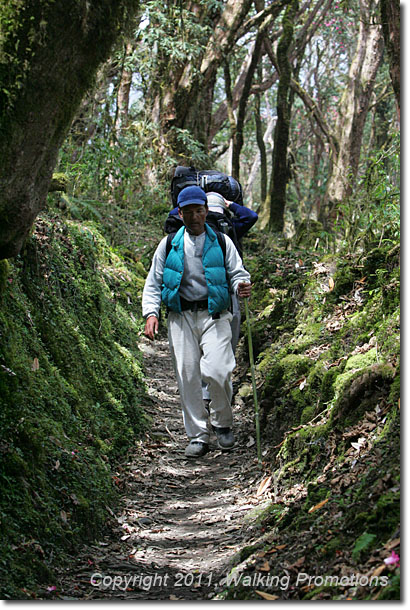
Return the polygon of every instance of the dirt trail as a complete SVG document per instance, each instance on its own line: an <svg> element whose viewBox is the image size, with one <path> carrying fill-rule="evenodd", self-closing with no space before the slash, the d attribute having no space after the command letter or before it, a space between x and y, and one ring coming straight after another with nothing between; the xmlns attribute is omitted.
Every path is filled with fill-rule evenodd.
<svg viewBox="0 0 410 610"><path fill-rule="evenodd" d="M157 340L154 344L143 338L141 343L152 404L144 408L153 419L152 430L145 440L138 442L134 453L123 467L118 469L118 483L125 490L118 514L112 513L112 527L103 540L83 550L78 558L78 565L65 574L60 585L59 597L63 599L134 599L157 600L161 599L204 600L212 598L221 588L221 581L229 572L231 558L252 535L252 530L244 520L245 514L262 500L254 495L263 476L257 465L254 435L253 413L237 398L234 404L236 447L232 452L224 453L217 448L215 437L211 435L210 452L202 458L193 460L185 458L184 451L187 441L183 427L176 385L166 340Z"/></svg>

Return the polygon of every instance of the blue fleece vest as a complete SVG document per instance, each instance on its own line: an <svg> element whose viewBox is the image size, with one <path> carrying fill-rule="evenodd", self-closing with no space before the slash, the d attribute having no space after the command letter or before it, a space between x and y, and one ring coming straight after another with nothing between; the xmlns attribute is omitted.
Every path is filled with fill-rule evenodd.
<svg viewBox="0 0 410 610"><path fill-rule="evenodd" d="M206 233L202 259L208 291L208 313L212 315L222 312L230 307L229 287L226 275L224 256L215 232L205 223ZM179 290L184 270L184 237L185 227L181 227L172 240L171 249L165 263L163 275L162 294L162 300L169 309L175 312L181 313L181 304Z"/></svg>

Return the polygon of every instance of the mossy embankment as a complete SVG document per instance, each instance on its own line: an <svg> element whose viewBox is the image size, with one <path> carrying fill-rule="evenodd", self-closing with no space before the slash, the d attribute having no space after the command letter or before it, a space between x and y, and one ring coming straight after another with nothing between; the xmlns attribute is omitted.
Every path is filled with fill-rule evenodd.
<svg viewBox="0 0 410 610"><path fill-rule="evenodd" d="M255 531L255 539L248 552L237 557L235 570L243 577L255 574L276 576L276 581L264 591L284 599L399 599L400 570L396 564L384 564L384 559L399 549L400 499L400 373L399 247L387 242L358 255L327 255L305 250L281 251L270 242L262 253L255 241L247 261L255 285L252 305L254 346L257 354L257 383L259 392L265 476L271 477L262 506L248 521ZM234 586L221 594L221 598L261 598L251 586ZM248 378L242 379L242 395L252 409ZM340 578L360 574L365 586ZM302 572L313 577L297 585L297 576ZM335 576L329 587L319 579L326 575ZM278 578L289 575L289 584L281 588Z"/></svg>
<svg viewBox="0 0 410 610"><path fill-rule="evenodd" d="M71 553L83 541L96 535L107 517L107 506L118 497L116 466L147 425L141 405L146 396L137 341L141 327L140 300L145 274L143 266L131 258L127 261L112 249L92 225L65 220L55 214L39 218L22 254L12 261L1 261L0 304L0 341L1 519L2 547L0 566L3 598L22 599L30 596L30 587L53 585L53 567L60 564L66 552Z"/></svg>

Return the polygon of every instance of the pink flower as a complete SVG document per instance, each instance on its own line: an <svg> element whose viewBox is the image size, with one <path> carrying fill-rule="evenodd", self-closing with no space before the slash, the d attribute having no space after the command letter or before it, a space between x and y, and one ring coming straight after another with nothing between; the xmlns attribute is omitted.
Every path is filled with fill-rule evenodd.
<svg viewBox="0 0 410 610"><path fill-rule="evenodd" d="M383 560L386 565L394 565L395 567L399 567L400 565L400 558L395 552L393 550L391 556Z"/></svg>
<svg viewBox="0 0 410 610"><path fill-rule="evenodd" d="M50 592L56 591L57 587L55 586L49 586L48 588L47 586L47 591Z"/></svg>

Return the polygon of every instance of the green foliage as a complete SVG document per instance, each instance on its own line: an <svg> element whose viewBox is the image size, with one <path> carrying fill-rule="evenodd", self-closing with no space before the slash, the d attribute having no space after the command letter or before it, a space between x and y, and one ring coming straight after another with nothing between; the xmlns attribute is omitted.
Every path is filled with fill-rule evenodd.
<svg viewBox="0 0 410 610"><path fill-rule="evenodd" d="M106 505L115 501L118 491L114 474L115 465L147 425L141 406L145 396L137 338L142 326L139 315L141 293L145 273L139 264L124 260L110 248L94 227L44 215L38 222L23 254L7 269L6 284L3 288L0 315L0 419L2 459L0 473L2 491L0 503L1 529L3 544L1 566L4 597L22 598L21 588L51 582L54 560L98 533L107 516Z"/></svg>
<svg viewBox="0 0 410 610"><path fill-rule="evenodd" d="M212 17L220 10L222 3L217 0L212 2L200 3L206 6L206 12L202 12L202 6L198 12L198 7L184 6L184 3L171 1L165 4L156 0L151 0L144 5L138 34L141 42L137 53L138 67L144 83L152 87L152 76L156 74L156 86L164 86L163 75L168 75L165 66L172 67L172 73L202 55L211 33ZM168 87L170 83L165 83Z"/></svg>
<svg viewBox="0 0 410 610"><path fill-rule="evenodd" d="M376 539L377 538L375 534L370 534L364 531L356 541L354 547L352 551L352 556L354 559L358 559L362 552L368 551Z"/></svg>
<svg viewBox="0 0 410 610"><path fill-rule="evenodd" d="M389 585L384 588L381 592L380 596L377 598L380 600L401 600L401 577L400 570L396 570L391 579Z"/></svg>
<svg viewBox="0 0 410 610"><path fill-rule="evenodd" d="M204 150L203 145L194 139L188 130L184 129L179 129L175 127L172 127L169 132L169 137L171 141L174 140L178 150L183 150L188 164L192 164L198 167L205 167L209 162L208 154Z"/></svg>
<svg viewBox="0 0 410 610"><path fill-rule="evenodd" d="M155 147L148 144L155 139L155 134L148 124L143 125L136 120L121 139L109 144L103 131L97 135L79 151L75 140L69 138L63 147L60 156L59 169L69 177L67 194L49 194L49 206L59 208L69 217L73 219L98 222L98 226L111 245L132 249L134 253L141 247L140 256L147 247L147 230L151 232L153 247L161 235L162 225L166 215L165 211L170 209L169 188L165 189L161 180L154 186L145 179L148 174L158 172L158 166L153 170L156 162Z"/></svg>
<svg viewBox="0 0 410 610"><path fill-rule="evenodd" d="M393 245L397 243L400 237L400 146L399 137L397 133L387 151L382 150L368 160L366 170L361 178L352 196L340 207L336 225L337 229L342 232L346 244L350 252L355 252L360 248L367 249L378 247L384 242Z"/></svg>

